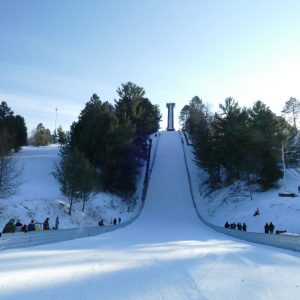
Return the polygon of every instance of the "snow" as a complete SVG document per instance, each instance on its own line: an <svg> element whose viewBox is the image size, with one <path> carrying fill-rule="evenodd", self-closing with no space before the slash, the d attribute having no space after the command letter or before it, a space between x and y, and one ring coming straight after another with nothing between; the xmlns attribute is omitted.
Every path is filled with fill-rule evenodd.
<svg viewBox="0 0 300 300"><path fill-rule="evenodd" d="M50 218L49 223L52 228L55 224L56 215L59 217L59 228L77 228L83 226L96 226L101 217L106 224L110 223L112 218L119 217L124 221L130 219L132 215L138 213L139 203L136 207L135 211L128 212L128 205L120 198L114 195L107 193L99 193L91 200L86 203L85 212L82 212L82 207L81 203L75 203L71 216L67 215L69 204L68 200L61 195L58 182L54 178L52 174L54 170L55 163L59 162L59 149L57 145L49 145L51 146L39 147L27 146L15 155L19 165L23 168L18 194L8 199L0 199L0 228L3 228L7 221L12 218L28 224L32 218L37 222L42 222L48 217Z"/></svg>
<svg viewBox="0 0 300 300"><path fill-rule="evenodd" d="M153 168L144 208L139 218L131 226L97 236L19 250L2 251L0 257L0 299L82 299L173 299L298 299L300 295L299 277L300 273L300 253L245 242L214 232L200 221L194 209L190 194L179 132L164 132L160 138L156 161ZM228 207L220 207L221 212L215 212L212 219L220 223L225 218L230 216ZM194 173L192 178L198 182L198 174ZM222 217L222 211L228 215ZM211 208L218 208L211 203Z"/></svg>
<svg viewBox="0 0 300 300"><path fill-rule="evenodd" d="M193 148L189 146L185 146L189 167L193 181L194 192L198 209L204 219L213 224L220 226L224 226L225 222L234 223L247 223L247 231L264 233L264 224L271 222L275 225L275 230L287 230L288 233L296 234L300 234L300 225L299 221L300 203L298 188L300 184L300 171L296 168L286 169L285 190L289 192L295 193L296 197L281 197L277 194L284 191L283 183L283 179L278 182L278 187L265 192L261 192L258 187L254 187L253 195L251 200L249 188L244 182L238 181L228 187L224 187L214 191L209 191L205 183L208 177L207 173L197 167L193 162L195 158L193 154ZM259 216L253 216L254 212L258 208L260 212Z"/></svg>

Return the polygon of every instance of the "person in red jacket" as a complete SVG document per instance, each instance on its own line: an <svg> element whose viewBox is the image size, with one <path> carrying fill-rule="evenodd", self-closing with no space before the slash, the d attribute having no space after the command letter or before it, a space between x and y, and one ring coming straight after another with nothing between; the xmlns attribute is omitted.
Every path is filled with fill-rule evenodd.
<svg viewBox="0 0 300 300"><path fill-rule="evenodd" d="M49 230L49 218L46 218L46 219L43 224L43 230Z"/></svg>

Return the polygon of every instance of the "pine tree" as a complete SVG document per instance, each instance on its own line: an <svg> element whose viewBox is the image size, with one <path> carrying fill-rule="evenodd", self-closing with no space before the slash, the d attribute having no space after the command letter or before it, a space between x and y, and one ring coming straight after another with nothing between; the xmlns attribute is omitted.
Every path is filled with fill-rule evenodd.
<svg viewBox="0 0 300 300"><path fill-rule="evenodd" d="M245 138L244 133L247 122L247 113L245 109L241 109L235 99L229 97L225 99L225 103L219 105L221 112L215 115L213 126L214 130L214 137L217 148L216 149L220 156L220 160L222 165L227 171L227 179L229 183L233 180L240 178L240 174L243 160L243 146L245 142Z"/></svg>
<svg viewBox="0 0 300 300"><path fill-rule="evenodd" d="M85 203L90 197L92 193L95 189L96 177L96 171L90 163L85 157L82 153L75 149L76 150L62 152L61 159L59 164L55 166L55 170L53 173L53 175L60 184L60 189L62 193L69 199L69 209L68 214L71 215L73 204L75 200L80 200L83 202L83 206L82 210L84 211Z"/></svg>
<svg viewBox="0 0 300 300"><path fill-rule="evenodd" d="M221 171L227 175L227 183L230 183L237 179L246 179L251 189L251 185L258 181L264 189L274 186L282 174L280 167L280 154L282 141L286 141L292 132L291 128L283 118L275 115L266 105L259 101L254 104L252 109L240 108L237 102L232 98L226 98L224 104L220 104L221 111L212 118L205 115L205 108L199 98L194 97L188 106L187 104L182 111L181 116L184 121L184 126L192 136L196 155L199 164L207 170L210 176L210 181L211 187L217 187L221 179Z"/></svg>
<svg viewBox="0 0 300 300"><path fill-rule="evenodd" d="M1 121L10 116L14 116L12 115L14 114L10 107L8 107L7 103L4 101L3 100L0 104L0 119Z"/></svg>
<svg viewBox="0 0 300 300"><path fill-rule="evenodd" d="M118 88L117 92L119 96L119 100L115 102L115 109L116 115L120 122L120 126L128 128L129 137L129 143L119 149L120 159L119 161L120 171L119 177L121 181L119 181L118 185L123 191L130 192L135 186L135 180L140 163L147 158L148 141L149 135L155 132L159 129L159 124L161 116L158 106L151 103L150 100L144 97L145 93L144 89L131 82L124 83ZM125 175L127 183L124 182L124 175Z"/></svg>
<svg viewBox="0 0 300 300"><path fill-rule="evenodd" d="M295 128L297 128L297 121L300 111L300 101L295 98L291 97L290 98L290 99L286 101L285 105L282 111L283 114L287 116L289 120L292 120L293 126Z"/></svg>
<svg viewBox="0 0 300 300"><path fill-rule="evenodd" d="M67 132L64 131L62 127L63 126L59 126L57 129L57 141L60 145L64 145L67 141Z"/></svg>
<svg viewBox="0 0 300 300"><path fill-rule="evenodd" d="M9 142L11 149L17 151L23 146L27 144L27 129L25 123L24 118L19 115L14 116L14 114L10 107L8 106L6 102L2 101L0 105L0 133L5 131L5 135L7 140L6 143Z"/></svg>

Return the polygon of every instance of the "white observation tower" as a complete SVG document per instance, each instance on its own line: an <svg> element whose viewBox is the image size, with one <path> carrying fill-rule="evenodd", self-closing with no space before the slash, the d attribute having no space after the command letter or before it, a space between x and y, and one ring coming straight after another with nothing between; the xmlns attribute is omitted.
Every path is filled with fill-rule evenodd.
<svg viewBox="0 0 300 300"><path fill-rule="evenodd" d="M170 131L174 131L174 112L173 112L175 105L175 103L167 103L166 106L168 109L168 123L167 130Z"/></svg>

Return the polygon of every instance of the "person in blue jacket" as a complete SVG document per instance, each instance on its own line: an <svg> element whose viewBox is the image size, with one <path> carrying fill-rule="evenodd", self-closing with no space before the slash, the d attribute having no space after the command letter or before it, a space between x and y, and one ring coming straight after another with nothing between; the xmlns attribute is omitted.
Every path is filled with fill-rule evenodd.
<svg viewBox="0 0 300 300"><path fill-rule="evenodd" d="M32 221L28 224L28 231L35 231L35 227L34 220L30 220Z"/></svg>

